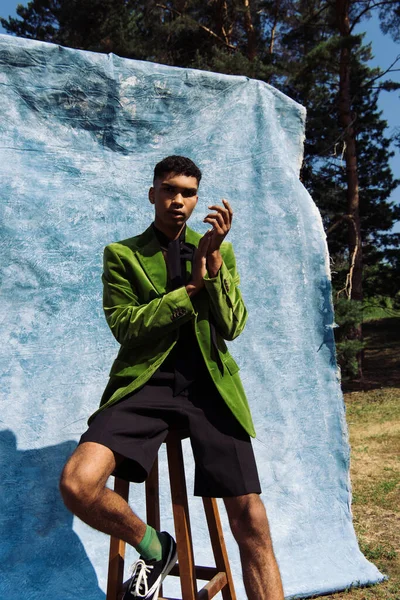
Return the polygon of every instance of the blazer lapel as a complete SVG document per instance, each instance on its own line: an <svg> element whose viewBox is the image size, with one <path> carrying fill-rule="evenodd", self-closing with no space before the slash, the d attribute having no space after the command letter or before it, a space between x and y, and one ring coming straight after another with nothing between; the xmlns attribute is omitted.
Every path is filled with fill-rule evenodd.
<svg viewBox="0 0 400 600"><path fill-rule="evenodd" d="M140 247L134 253L147 276L158 293L162 294L166 292L167 284L167 267L160 245L151 225L141 234ZM185 238L185 243L189 243L197 247L202 235L189 228L186 223ZM189 259L186 263L187 272L191 275L190 262Z"/></svg>

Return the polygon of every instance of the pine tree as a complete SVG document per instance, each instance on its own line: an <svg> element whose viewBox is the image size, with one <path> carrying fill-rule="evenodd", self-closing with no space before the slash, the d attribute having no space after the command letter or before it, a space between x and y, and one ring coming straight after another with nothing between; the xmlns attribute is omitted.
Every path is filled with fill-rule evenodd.
<svg viewBox="0 0 400 600"><path fill-rule="evenodd" d="M385 0L375 4L370 0L274 0L150 0L146 2L131 0L33 0L24 8L20 6L17 11L22 20L1 20L8 32L84 49L106 52L183 67L193 67L223 73L245 75L271 83L307 107L306 143L301 178L320 209L328 237L329 250L333 261L333 282L338 313L342 314L347 300L357 301L360 306L346 304L353 323L351 331L347 317L343 339L337 340L354 370L354 352L358 352L357 375L362 376L362 301L377 295L390 296L400 305L400 234L389 234L394 222L400 218L400 209L387 200L399 182L394 179L389 164L391 139L386 134L387 123L381 118L377 104L382 89L395 90L398 85L392 82L381 83L381 70L368 68L372 48L363 45L361 36L354 35L354 26L369 16L372 9L382 7L382 28L396 38L400 18L397 0Z"/></svg>

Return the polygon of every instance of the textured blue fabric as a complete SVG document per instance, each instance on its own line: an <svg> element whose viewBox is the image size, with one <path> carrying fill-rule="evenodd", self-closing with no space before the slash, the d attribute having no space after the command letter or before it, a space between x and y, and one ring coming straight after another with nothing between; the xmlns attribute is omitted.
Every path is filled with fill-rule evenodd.
<svg viewBox="0 0 400 600"><path fill-rule="evenodd" d="M85 526L65 509L57 490L57 480L63 464L86 427L86 418L96 409L118 346L105 322L101 300L102 250L107 243L141 233L152 221L155 210L146 197L155 163L170 153L189 155L204 172L198 205L188 224L200 232L206 232L207 206L228 198L235 214L228 239L233 243L249 318L244 333L230 343L253 413L258 436L254 441L265 502L286 596L302 597L382 580L382 574L360 553L352 525L348 435L335 353L329 259L320 213L298 178L303 149L305 109L272 87L255 80L123 59L114 56L78 51L4 35L0 36L1 194L1 270L2 342L0 350L1 452L2 460L0 598L20 600L23 586L30 600L103 599L107 575L108 537ZM213 565L201 503L190 497L197 563ZM244 597L238 551L223 512L223 522L239 599ZM173 532L168 483L163 477L161 499L162 527ZM132 486L131 503L144 519L143 486ZM184 449L190 494L193 483L193 465L188 446ZM164 593L177 594L178 583L170 577ZM166 471L164 449L160 453L162 473ZM128 550L128 562L137 556Z"/></svg>

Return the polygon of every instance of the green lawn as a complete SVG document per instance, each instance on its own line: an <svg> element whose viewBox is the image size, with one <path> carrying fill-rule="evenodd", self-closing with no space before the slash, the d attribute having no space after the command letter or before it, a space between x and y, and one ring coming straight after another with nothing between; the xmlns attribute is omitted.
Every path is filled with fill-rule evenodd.
<svg viewBox="0 0 400 600"><path fill-rule="evenodd" d="M365 556L375 564L381 572L389 576L389 580L371 587L357 588L321 597L325 599L366 600L400 600L400 317L392 317L364 322L364 336L368 343L365 354L364 372L365 382L343 385L347 420L350 436L351 452L352 508L354 524L360 547Z"/></svg>

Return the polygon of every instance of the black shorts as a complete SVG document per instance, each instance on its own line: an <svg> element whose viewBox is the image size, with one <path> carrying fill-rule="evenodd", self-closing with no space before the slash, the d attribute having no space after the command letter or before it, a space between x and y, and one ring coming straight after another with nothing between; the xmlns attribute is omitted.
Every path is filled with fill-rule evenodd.
<svg viewBox="0 0 400 600"><path fill-rule="evenodd" d="M104 445L124 457L112 474L126 480L139 483L145 481L155 460L160 446L165 439L169 429L188 429L195 462L194 496L223 498L261 492L259 479L250 437L228 408L207 372L208 377L203 377L201 381L195 381L178 395L173 396L173 380L150 380L135 392L100 412L93 419L87 431L82 435L79 443L91 441Z"/></svg>

